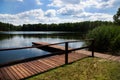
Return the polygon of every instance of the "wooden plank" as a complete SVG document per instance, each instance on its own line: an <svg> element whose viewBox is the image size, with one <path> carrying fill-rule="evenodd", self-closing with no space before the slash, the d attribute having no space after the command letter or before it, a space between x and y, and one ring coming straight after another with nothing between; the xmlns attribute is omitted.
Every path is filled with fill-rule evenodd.
<svg viewBox="0 0 120 80"><path fill-rule="evenodd" d="M14 71L15 70L11 68L11 66L7 67L9 71L17 80L20 79L20 76Z"/></svg>
<svg viewBox="0 0 120 80"><path fill-rule="evenodd" d="M31 42L35 45L44 45L42 46L47 45L49 46L46 46L52 49L54 49L63 50L61 51L65 50L65 47L64 46L56 45L58 44L52 45L48 44L50 43L44 42ZM73 48L68 48L70 50Z"/></svg>
<svg viewBox="0 0 120 80"><path fill-rule="evenodd" d="M47 61L57 66L60 66L60 62L58 62L54 60L53 60L50 58L48 58Z"/></svg>
<svg viewBox="0 0 120 80"><path fill-rule="evenodd" d="M47 70L53 68L47 65L43 62L41 61L43 60L37 60L37 64L38 62L39 66L42 66L40 67Z"/></svg>
<svg viewBox="0 0 120 80"><path fill-rule="evenodd" d="M61 63L64 63L64 60L60 58L60 56L58 54L57 56L53 56L53 59L52 57L50 58L58 61Z"/></svg>
<svg viewBox="0 0 120 80"><path fill-rule="evenodd" d="M59 59L65 61L65 55L63 54L64 55L60 55Z"/></svg>
<svg viewBox="0 0 120 80"><path fill-rule="evenodd" d="M31 61L29 62L27 62L26 65L30 67L29 68L33 69L31 70L34 71L35 75L36 74L40 72L36 69L38 68L32 64L31 65Z"/></svg>
<svg viewBox="0 0 120 80"><path fill-rule="evenodd" d="M35 61L33 64L38 67L40 72L42 72L46 70L46 68L45 68L41 65L39 65L41 64L37 62L39 61Z"/></svg>
<svg viewBox="0 0 120 80"><path fill-rule="evenodd" d="M4 69L9 76L11 80L17 80L13 74L11 73L7 67L2 68Z"/></svg>
<svg viewBox="0 0 120 80"><path fill-rule="evenodd" d="M59 59L58 56L53 56L55 57L50 57L48 58L59 65L63 65L65 63Z"/></svg>
<svg viewBox="0 0 120 80"><path fill-rule="evenodd" d="M31 75L35 74L29 69L29 68L24 65L24 63L19 64L22 65L23 68Z"/></svg>
<svg viewBox="0 0 120 80"><path fill-rule="evenodd" d="M74 60L79 59L81 55L80 56L75 53L71 53L70 55L69 53L69 58L73 59Z"/></svg>
<svg viewBox="0 0 120 80"><path fill-rule="evenodd" d="M29 71L30 72L33 74L36 74L37 73L34 69L30 67L30 65L25 64L27 63L23 63L23 64Z"/></svg>
<svg viewBox="0 0 120 80"><path fill-rule="evenodd" d="M42 69L38 67L40 66L37 66L37 63L36 65L35 60L33 63L33 61L28 64L31 64L35 69L35 71L36 69L38 73L42 72Z"/></svg>
<svg viewBox="0 0 120 80"><path fill-rule="evenodd" d="M53 65L49 64L42 59L43 60L37 60L40 62L44 64L50 68L50 69L54 67Z"/></svg>
<svg viewBox="0 0 120 80"><path fill-rule="evenodd" d="M47 65L39 61L35 62L39 64L36 64L41 67L43 70L52 68Z"/></svg>
<svg viewBox="0 0 120 80"><path fill-rule="evenodd" d="M19 65L14 65L14 66L24 78L25 77L27 76L25 72L22 71Z"/></svg>
<svg viewBox="0 0 120 80"><path fill-rule="evenodd" d="M30 76L30 75L27 70L25 70L23 66L20 64L16 66L26 75L24 76Z"/></svg>
<svg viewBox="0 0 120 80"><path fill-rule="evenodd" d="M45 59L43 59L46 63L54 67L58 66L58 65L54 63L47 58Z"/></svg>
<svg viewBox="0 0 120 80"><path fill-rule="evenodd" d="M55 58L56 59L62 62L63 64L65 62L64 55L62 56L60 55Z"/></svg>
<svg viewBox="0 0 120 80"><path fill-rule="evenodd" d="M4 73L3 75L0 69L0 80L5 80L5 78Z"/></svg>
<svg viewBox="0 0 120 80"><path fill-rule="evenodd" d="M10 77L4 69L3 67L1 70L0 68L0 71L3 75L4 76L4 80L11 80L11 78Z"/></svg>
<svg viewBox="0 0 120 80"><path fill-rule="evenodd" d="M20 79L24 78L24 77L15 66L16 65L12 66L11 67L15 73L16 74L20 77Z"/></svg>

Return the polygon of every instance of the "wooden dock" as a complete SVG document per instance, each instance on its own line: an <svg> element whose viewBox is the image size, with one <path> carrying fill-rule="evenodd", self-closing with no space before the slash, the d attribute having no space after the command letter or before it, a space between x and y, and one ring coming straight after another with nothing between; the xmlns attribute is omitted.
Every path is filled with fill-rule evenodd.
<svg viewBox="0 0 120 80"><path fill-rule="evenodd" d="M57 67L61 66L65 64L65 55L64 53L62 54L56 55L48 57L37 59L32 61L24 62L17 64L12 65L3 67L0 68L0 80L18 80L27 78L34 75L39 74L41 73ZM68 58L68 63L70 63L86 57L88 57L88 55L79 53L77 51L77 53L73 51L74 52L69 53ZM58 50L65 50L63 46L56 45L52 45L50 46L46 46L50 49L54 49L55 51ZM45 45L49 43L34 43L32 44L41 45Z"/></svg>
<svg viewBox="0 0 120 80"><path fill-rule="evenodd" d="M17 64L10 66L0 68L0 80L17 80L22 79L38 74L46 71L57 67L65 64L65 58L64 56L66 55L62 54L60 55L56 55L49 57L44 58L31 61ZM75 52L69 54L68 62L70 63L86 57L88 56L84 54L74 53Z"/></svg>
<svg viewBox="0 0 120 80"><path fill-rule="evenodd" d="M32 44L37 45L41 45L42 46L47 45L49 46L46 46L39 49L41 49L46 51L53 52L65 51L65 47L63 46L57 45L48 45L50 44L46 42L32 42ZM73 48L68 48L69 50Z"/></svg>
<svg viewBox="0 0 120 80"><path fill-rule="evenodd" d="M27 78L37 74L39 74L54 68L61 66L65 64L65 55L63 52L62 54L58 54L51 56L43 58L36 59L31 61L25 62L20 63L8 66L2 67L0 69L0 80L18 80ZM86 57L91 56L91 54L92 52L84 50L76 50L78 51L73 51L68 54L68 63L70 63L81 59ZM40 42L33 42L34 45L40 45L44 46L45 45L49 45L44 47L41 49L45 50L46 49L51 52L62 51L66 50L65 49L65 47L64 46L56 45L50 45L48 43ZM93 56L103 58L115 61L119 61L120 63L120 56L113 56L111 55L98 53L94 52L95 55ZM71 48L68 48L68 50L71 50ZM37 48L39 48L38 46Z"/></svg>

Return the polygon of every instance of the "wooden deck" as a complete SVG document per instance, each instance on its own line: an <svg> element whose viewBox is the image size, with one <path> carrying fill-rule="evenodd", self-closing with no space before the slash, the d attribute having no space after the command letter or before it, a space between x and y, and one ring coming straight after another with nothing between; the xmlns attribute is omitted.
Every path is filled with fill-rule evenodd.
<svg viewBox="0 0 120 80"><path fill-rule="evenodd" d="M17 64L10 66L0 68L0 80L17 80L22 79L38 74L46 71L57 67L65 64L65 58L64 56L66 55L62 54L60 55L56 55L49 57L44 58L31 61L18 64ZM69 54L68 62L70 63L86 57L88 56L88 55L76 53L73 52Z"/></svg>
<svg viewBox="0 0 120 80"><path fill-rule="evenodd" d="M56 55L43 58L37 59L32 61L26 62L21 63L9 66L7 66L0 68L0 80L18 80L27 78L34 75L39 74L41 73L57 67L61 66L65 64L65 55L64 53L62 54ZM76 50L78 51L74 51L70 53L69 52L68 59L68 63L70 63L86 57L91 56L91 52L90 51L82 50ZM105 54L97 53L95 51L95 57L98 57L107 59L111 60L118 61L120 62L120 56L114 56ZM66 49L62 46L56 45L49 45L51 46L47 46L41 49L45 50L44 49L46 48L49 49L50 52L52 48L53 52L57 50L63 51ZM33 42L33 44L38 45L48 45L48 43L38 42ZM69 50L71 49L70 47Z"/></svg>
<svg viewBox="0 0 120 80"><path fill-rule="evenodd" d="M39 49L41 49L46 51L53 52L64 51L65 49L65 47L64 46L56 45L49 45L49 43L45 42L32 42L32 44L37 45L42 45L40 46L48 45L50 46L46 46ZM68 48L69 50L73 48Z"/></svg>
<svg viewBox="0 0 120 80"><path fill-rule="evenodd" d="M108 54L102 53L94 52L94 56L100 58L107 59L112 61L116 61L120 62L120 56L115 56ZM91 52L86 50L78 50L74 52L79 53L80 53L90 56L91 54Z"/></svg>
<svg viewBox="0 0 120 80"><path fill-rule="evenodd" d="M32 61L26 62L21 63L8 66L7 66L0 68L0 80L17 80L26 78L34 75L39 74L48 70L61 66L65 64L65 54L63 53L61 54L56 55L43 58L37 59ZM88 55L79 53L77 52L76 54L75 51L74 51L70 53L69 52L68 59L68 63L70 63L86 57L88 57ZM48 46L41 48L44 50L46 49L51 52L52 49L52 52L60 51L64 51L66 49L62 46L56 45L52 45ZM34 45L49 45L49 43L41 42L33 42ZM72 48L68 48L69 50Z"/></svg>

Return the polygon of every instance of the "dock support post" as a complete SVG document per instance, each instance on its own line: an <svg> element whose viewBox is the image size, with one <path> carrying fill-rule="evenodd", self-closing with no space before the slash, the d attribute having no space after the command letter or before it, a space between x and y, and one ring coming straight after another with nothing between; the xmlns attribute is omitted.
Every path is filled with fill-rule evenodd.
<svg viewBox="0 0 120 80"><path fill-rule="evenodd" d="M92 49L92 57L94 57L94 42L95 42L93 38L91 45Z"/></svg>
<svg viewBox="0 0 120 80"><path fill-rule="evenodd" d="M65 42L65 64L68 64L68 42Z"/></svg>

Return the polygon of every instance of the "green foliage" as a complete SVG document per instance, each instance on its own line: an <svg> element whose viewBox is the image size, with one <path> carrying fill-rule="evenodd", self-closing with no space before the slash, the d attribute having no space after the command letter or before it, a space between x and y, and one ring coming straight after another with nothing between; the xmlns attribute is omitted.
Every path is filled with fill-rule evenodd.
<svg viewBox="0 0 120 80"><path fill-rule="evenodd" d="M104 59L96 58L86 58L84 59L83 59L69 65L66 65L62 67L60 67L56 69L54 69L50 71L46 72L36 76L34 76L26 80L119 80L120 78L120 63L118 62L109 61Z"/></svg>
<svg viewBox="0 0 120 80"><path fill-rule="evenodd" d="M120 52L120 34L117 36L116 37L112 43L113 44L112 47L113 51L116 52L114 51L119 52ZM117 54L120 55L120 53Z"/></svg>
<svg viewBox="0 0 120 80"><path fill-rule="evenodd" d="M119 7L117 13L113 16L114 22L115 24L120 25L120 9Z"/></svg>
<svg viewBox="0 0 120 80"><path fill-rule="evenodd" d="M101 26L94 29L87 34L87 38L94 38L95 40L95 45L94 43L95 49L95 51L102 52L114 52L114 54L118 54L118 53L120 50L120 44L119 46L120 42L120 26L115 26L109 25L111 26ZM91 51L91 48L90 49Z"/></svg>
<svg viewBox="0 0 120 80"><path fill-rule="evenodd" d="M36 24L25 24L22 26L15 26L10 24L4 23L0 23L0 31L14 31L12 30L16 31L14 30L21 31L69 31L76 32L87 33L88 31L93 29L94 28L104 24L104 25L113 24L112 22L102 21L87 21L83 22L71 23L67 23L53 24L40 24L42 23Z"/></svg>
<svg viewBox="0 0 120 80"><path fill-rule="evenodd" d="M21 29L23 31L69 31L76 32L87 33L88 31L93 29L94 28L100 26L98 25L103 25L104 24L105 25L112 24L112 22L102 21L92 21L94 22L90 21L87 21L83 22L71 23L67 23L53 24L28 24L26 25L24 24Z"/></svg>
<svg viewBox="0 0 120 80"><path fill-rule="evenodd" d="M17 30L17 27L11 24L5 23L0 22L0 31L13 31Z"/></svg>

